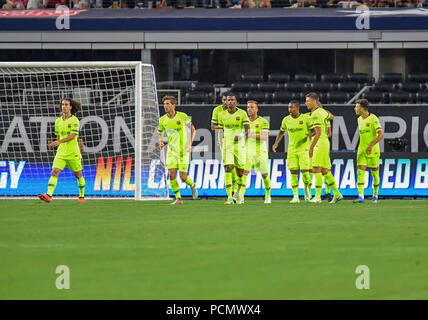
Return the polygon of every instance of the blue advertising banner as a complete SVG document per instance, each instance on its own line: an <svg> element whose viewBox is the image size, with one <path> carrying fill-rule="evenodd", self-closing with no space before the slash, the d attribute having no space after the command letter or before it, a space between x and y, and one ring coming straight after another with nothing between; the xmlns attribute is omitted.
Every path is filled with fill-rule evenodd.
<svg viewBox="0 0 428 320"><path fill-rule="evenodd" d="M428 196L428 153L386 153L381 156L380 167L380 176L381 180L379 196ZM111 157L104 159L99 157L97 166L84 166L83 174L86 182L86 188L85 192L87 196L118 196L133 197L135 188L132 164L132 158L128 158L124 166L120 157L115 159ZM51 164L32 164L25 161L0 161L0 195L23 196L30 196L45 192L51 169ZM219 159L192 159L188 173L195 183L201 197L226 196L224 184L224 170ZM357 175L355 152L340 152L331 154L332 162L332 173L341 192L345 196L357 196L357 191L356 185ZM292 196L289 171L286 166L286 154L279 154L269 160L272 196ZM143 178L142 195L148 195L153 194L153 190L163 187L164 181L161 175L156 172L159 168L159 160L154 160L151 166L143 171ZM70 195L78 193L77 181L73 174L66 168L59 177L55 195ZM253 171L248 175L246 196L264 196L264 189L261 176ZM372 195L372 179L367 170L365 180L366 184L365 195ZM191 190L178 178L182 196L191 196ZM300 191L303 196L303 185L300 178ZM174 195L170 188L170 196Z"/></svg>

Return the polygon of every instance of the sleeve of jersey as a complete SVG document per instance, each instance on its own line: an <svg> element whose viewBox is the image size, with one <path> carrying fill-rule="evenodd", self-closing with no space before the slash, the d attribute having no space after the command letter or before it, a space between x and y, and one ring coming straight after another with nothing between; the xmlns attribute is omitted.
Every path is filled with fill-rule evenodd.
<svg viewBox="0 0 428 320"><path fill-rule="evenodd" d="M72 128L71 132L77 134L79 134L79 126L80 124L78 119L76 117L72 124Z"/></svg>
<svg viewBox="0 0 428 320"><path fill-rule="evenodd" d="M217 113L214 111L213 110L211 123L215 125L218 125L218 113Z"/></svg>
<svg viewBox="0 0 428 320"><path fill-rule="evenodd" d="M321 119L319 115L315 114L314 113L311 117L311 128L313 128L320 127L321 125Z"/></svg>
<svg viewBox="0 0 428 320"><path fill-rule="evenodd" d="M285 119L283 119L283 122L282 120L280 131L284 131L283 132L287 131L287 128Z"/></svg>
<svg viewBox="0 0 428 320"><path fill-rule="evenodd" d="M159 121L159 125L158 134L161 135L164 131L163 125L162 124L160 119Z"/></svg>
<svg viewBox="0 0 428 320"><path fill-rule="evenodd" d="M55 125L55 135L59 136L57 135L59 135L58 123L56 120Z"/></svg>
<svg viewBox="0 0 428 320"><path fill-rule="evenodd" d="M270 123L266 120L263 121L262 130L265 131L269 131L270 127L269 124Z"/></svg>
<svg viewBox="0 0 428 320"><path fill-rule="evenodd" d="M185 125L189 125L191 124L191 120L187 114L183 114L183 122Z"/></svg>
<svg viewBox="0 0 428 320"><path fill-rule="evenodd" d="M376 133L381 132L379 131L383 131L381 126L380 123L379 119L376 116L372 123L374 128L375 128Z"/></svg>
<svg viewBox="0 0 428 320"><path fill-rule="evenodd" d="M218 125L220 129L223 129L223 120L221 115L219 115L218 120Z"/></svg>
<svg viewBox="0 0 428 320"><path fill-rule="evenodd" d="M249 124L249 118L246 112L243 112L244 116L243 114L243 124L246 125L244 124Z"/></svg>

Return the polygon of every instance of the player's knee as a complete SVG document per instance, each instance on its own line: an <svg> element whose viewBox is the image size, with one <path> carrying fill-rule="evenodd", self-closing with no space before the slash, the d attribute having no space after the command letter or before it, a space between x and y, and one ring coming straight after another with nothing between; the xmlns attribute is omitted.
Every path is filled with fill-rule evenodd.
<svg viewBox="0 0 428 320"><path fill-rule="evenodd" d="M267 172L266 174L262 174L262 178L264 179L268 177L268 176Z"/></svg>
<svg viewBox="0 0 428 320"><path fill-rule="evenodd" d="M80 171L76 171L78 172L74 172L75 177L78 179L82 177L82 172Z"/></svg>
<svg viewBox="0 0 428 320"><path fill-rule="evenodd" d="M53 169L52 170L51 175L57 177L58 177L58 176L61 171L61 170L55 168Z"/></svg>

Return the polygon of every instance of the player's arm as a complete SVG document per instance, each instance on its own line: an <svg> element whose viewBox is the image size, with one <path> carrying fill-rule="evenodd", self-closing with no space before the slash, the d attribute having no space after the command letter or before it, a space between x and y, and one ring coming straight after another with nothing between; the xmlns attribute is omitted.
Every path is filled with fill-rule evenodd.
<svg viewBox="0 0 428 320"><path fill-rule="evenodd" d="M331 138L332 134L332 130L330 125L327 130L327 134L328 138Z"/></svg>
<svg viewBox="0 0 428 320"><path fill-rule="evenodd" d="M321 133L321 127L319 126L315 126L317 127L314 127L315 134L312 141L309 151L309 156L312 157L314 148L316 145L320 137Z"/></svg>
<svg viewBox="0 0 428 320"><path fill-rule="evenodd" d="M63 143L73 140L78 134L79 133L71 133L69 136L63 139L58 140L58 139L50 143L51 148L52 147L56 147Z"/></svg>
<svg viewBox="0 0 428 320"><path fill-rule="evenodd" d="M81 138L78 140L79 144L80 152L82 153L84 152L84 148L83 139Z"/></svg>
<svg viewBox="0 0 428 320"><path fill-rule="evenodd" d="M328 110L325 109L329 115L328 120L331 121L334 119L334 115Z"/></svg>
<svg viewBox="0 0 428 320"><path fill-rule="evenodd" d="M369 154L371 153L373 146L374 146L382 140L384 136L384 134L381 128L378 128L377 131L377 136L374 141L372 141L366 150L366 154L370 155Z"/></svg>
<svg viewBox="0 0 428 320"><path fill-rule="evenodd" d="M260 134L253 134L249 133L248 136L248 138L252 138L256 140L262 140L267 141L269 137L269 130L263 129Z"/></svg>
<svg viewBox="0 0 428 320"><path fill-rule="evenodd" d="M285 133L285 131L280 130L272 147L273 152L276 152L276 150L280 141L281 141Z"/></svg>
<svg viewBox="0 0 428 320"><path fill-rule="evenodd" d="M190 121L189 124L187 126L190 128L191 132L190 139L189 143L186 148L187 148L187 151L191 152L192 148L192 146L196 132L196 130L194 126Z"/></svg>

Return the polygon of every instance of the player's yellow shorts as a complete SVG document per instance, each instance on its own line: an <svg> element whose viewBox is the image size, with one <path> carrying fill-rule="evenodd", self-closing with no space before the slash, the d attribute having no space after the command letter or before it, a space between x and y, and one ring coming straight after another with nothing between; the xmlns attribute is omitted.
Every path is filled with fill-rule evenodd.
<svg viewBox="0 0 428 320"><path fill-rule="evenodd" d="M187 174L189 163L189 158L190 156L188 152L186 152L181 156L177 154L172 152L168 152L167 155L166 163L167 165L167 169L176 169L181 172L186 172Z"/></svg>
<svg viewBox="0 0 428 320"><path fill-rule="evenodd" d="M262 174L268 174L269 172L268 159L268 153L266 152L262 152L258 154L257 153L253 153L247 152L247 157L246 162L244 168L246 171L250 172L253 167L256 172L260 172Z"/></svg>
<svg viewBox="0 0 428 320"><path fill-rule="evenodd" d="M245 165L246 161L246 147L245 142L242 138L242 140L236 143L223 143L223 164L224 166L229 165L234 165L234 167L241 169L243 169Z"/></svg>
<svg viewBox="0 0 428 320"><path fill-rule="evenodd" d="M326 169L331 169L330 150L330 143L327 139L326 141L319 141L316 145L313 152L312 162L312 166L315 167L320 167Z"/></svg>
<svg viewBox="0 0 428 320"><path fill-rule="evenodd" d="M76 172L83 170L82 165L81 157L79 157L75 159L64 159L56 157L55 156L53 163L52 168L57 168L61 170L61 171L67 166L71 171Z"/></svg>
<svg viewBox="0 0 428 320"><path fill-rule="evenodd" d="M311 158L309 158L309 151L307 150L302 150L304 151L294 152L288 152L287 155L287 166L289 170L308 170L312 169L311 164Z"/></svg>
<svg viewBox="0 0 428 320"><path fill-rule="evenodd" d="M357 166L365 166L369 168L378 168L379 166L379 164L380 154L376 154L368 156L364 151L357 153Z"/></svg>

